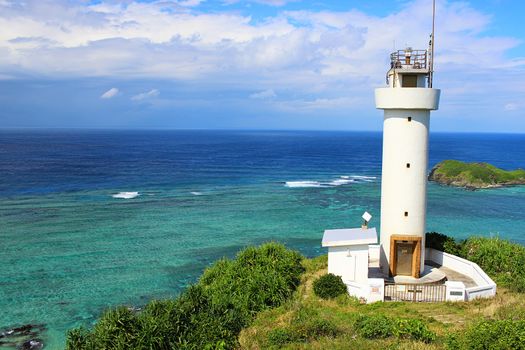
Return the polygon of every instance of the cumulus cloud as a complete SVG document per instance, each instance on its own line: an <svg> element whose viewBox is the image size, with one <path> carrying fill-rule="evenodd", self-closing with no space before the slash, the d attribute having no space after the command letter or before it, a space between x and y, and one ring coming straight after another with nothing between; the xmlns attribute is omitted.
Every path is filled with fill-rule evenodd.
<svg viewBox="0 0 525 350"><path fill-rule="evenodd" d="M135 101L140 101L156 97L160 94L159 90L155 89L153 89L147 92L140 93L130 98Z"/></svg>
<svg viewBox="0 0 525 350"><path fill-rule="evenodd" d="M105 99L110 99L114 97L119 94L119 89L114 87L104 92L100 97L100 98Z"/></svg>
<svg viewBox="0 0 525 350"><path fill-rule="evenodd" d="M274 6L283 6L287 4L287 3L299 1L300 0L248 0L245 2L250 2L257 3L265 5ZM223 3L228 5L240 2L242 0L224 0Z"/></svg>
<svg viewBox="0 0 525 350"><path fill-rule="evenodd" d="M268 89L256 93L250 94L250 96L249 97L253 99L269 99L274 98L277 96L273 89Z"/></svg>
<svg viewBox="0 0 525 350"><path fill-rule="evenodd" d="M504 110L507 111L514 111L519 109L519 105L516 103L508 103L504 105Z"/></svg>
<svg viewBox="0 0 525 350"><path fill-rule="evenodd" d="M428 0L403 1L398 11L385 16L374 15L353 9L346 11L292 11L276 10L276 14L257 21L239 11L230 11L226 5L222 11L204 12L199 9L200 0L163 1L144 2L131 0L119 3L112 1L27 0L23 2L0 1L0 77L25 77L30 76L59 78L82 77L106 77L124 79L168 79L195 84L196 88L212 86L218 90L233 89L253 98L266 98L276 106L288 99L290 106L348 108L373 100L372 88L384 84L384 75L389 67L388 56L394 41L400 49L406 43L415 48L426 49L428 42L430 8ZM523 90L525 59L509 57L508 51L522 43L517 38L485 34L491 25L491 16L476 10L474 2L437 0L436 86L446 88L442 102L451 106L469 103L484 108L491 102L499 110L510 101L516 101ZM279 92L279 101L272 100L271 89L253 93L253 86L271 86ZM133 100L138 101L155 96L154 90L133 96ZM286 4L287 0L252 0L276 6ZM343 91L351 96L352 102L340 96ZM492 95L496 90L505 98Z"/></svg>

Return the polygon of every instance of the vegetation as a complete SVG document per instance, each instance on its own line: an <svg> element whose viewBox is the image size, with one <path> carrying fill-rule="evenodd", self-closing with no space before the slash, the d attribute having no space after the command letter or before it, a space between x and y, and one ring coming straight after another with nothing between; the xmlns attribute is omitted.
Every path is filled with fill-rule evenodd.
<svg viewBox="0 0 525 350"><path fill-rule="evenodd" d="M525 248L498 238L470 238L461 242L434 232L427 234L427 246L465 257L477 263L498 282L498 293L495 298L462 303L404 303L398 302L363 304L341 291L341 279L327 273L327 256L322 256L312 259L303 259L298 253L285 249L282 245L271 243L243 250L234 260L220 260L204 272L200 280L174 300L152 301L139 314L122 306L106 312L91 330L79 328L69 331L67 341L67 349L268 349L387 349L525 349L525 302L524 273L519 270L525 263Z"/></svg>
<svg viewBox="0 0 525 350"><path fill-rule="evenodd" d="M453 238L443 234L435 232L426 233L425 242L426 247L431 248L451 254L459 256L465 255L462 252L464 244L464 241L458 242Z"/></svg>
<svg viewBox="0 0 525 350"><path fill-rule="evenodd" d="M469 350L483 350L487 349L502 350L521 350L525 349L525 320L512 320L507 319L503 320L482 320L474 323L467 329L465 333L450 335L446 343L448 349Z"/></svg>
<svg viewBox="0 0 525 350"><path fill-rule="evenodd" d="M94 349L207 349L235 348L238 344L237 337L242 328L250 324L256 312L280 305L288 299L299 284L301 275L304 270L301 264L302 256L298 253L287 249L280 244L268 243L257 248L251 247L240 252L234 260L222 259L205 271L198 283L190 287L175 300L151 301L141 313L135 313L124 307L107 310L92 330L75 329L68 332L66 348L71 350Z"/></svg>
<svg viewBox="0 0 525 350"><path fill-rule="evenodd" d="M314 291L316 295L324 299L334 298L342 294L347 293L347 288L340 277L330 273L322 276L315 280L313 286Z"/></svg>
<svg viewBox="0 0 525 350"><path fill-rule="evenodd" d="M394 336L399 338L419 340L424 342L429 343L435 340L436 336L434 332L430 331L425 323L417 319L395 318L389 317L382 314L376 314L372 315L361 315L357 320L355 324L355 328L358 333L365 338L371 339L378 338L386 338Z"/></svg>
<svg viewBox="0 0 525 350"><path fill-rule="evenodd" d="M436 165L430 172L429 179L430 180L443 184L474 189L496 187L525 184L525 170L519 169L512 171L507 171L496 167L487 163L467 163L455 160L445 160Z"/></svg>
<svg viewBox="0 0 525 350"><path fill-rule="evenodd" d="M525 293L519 293L514 282L500 283L500 272L507 276L514 275L525 260L520 263L521 246L496 238L471 238L465 241L456 241L448 236L437 233L428 233L426 241L428 246L474 260L498 281L498 295L492 299L477 300L466 303L404 303L398 302L363 304L344 293L334 298L324 299L318 296L314 290L314 283L327 274L327 256L306 260L302 263L306 268L301 283L290 299L278 307L260 312L250 326L242 330L239 337L240 347L248 349L346 349L350 348L369 349L456 349L460 350L503 349L523 349L525 342ZM315 333L310 329L325 329Z"/></svg>

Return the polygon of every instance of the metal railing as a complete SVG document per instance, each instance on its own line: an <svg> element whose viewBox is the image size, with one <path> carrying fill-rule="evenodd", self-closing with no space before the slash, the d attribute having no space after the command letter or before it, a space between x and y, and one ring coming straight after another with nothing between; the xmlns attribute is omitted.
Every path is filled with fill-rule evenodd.
<svg viewBox="0 0 525 350"><path fill-rule="evenodd" d="M404 50L398 50L390 54L391 62L391 68L399 69L404 68L423 69L427 69L427 65L428 57L427 50L418 50L406 49Z"/></svg>
<svg viewBox="0 0 525 350"><path fill-rule="evenodd" d="M446 286L443 284L413 284L391 283L385 283L384 300L387 301L400 301L423 302L442 302L446 301Z"/></svg>

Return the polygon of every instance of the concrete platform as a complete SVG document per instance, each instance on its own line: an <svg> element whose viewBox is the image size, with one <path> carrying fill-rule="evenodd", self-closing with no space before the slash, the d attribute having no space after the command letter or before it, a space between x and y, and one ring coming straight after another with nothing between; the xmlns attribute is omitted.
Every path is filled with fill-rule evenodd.
<svg viewBox="0 0 525 350"><path fill-rule="evenodd" d="M437 267L426 265L425 266L424 270L420 278L415 278L411 276L406 276L398 275L392 278L390 277L384 280L390 282L396 283L411 284L440 284L444 283L447 279L447 277L445 273L437 268Z"/></svg>
<svg viewBox="0 0 525 350"><path fill-rule="evenodd" d="M423 275L417 279L410 276L396 276L393 278L385 276L379 268L379 259L369 259L369 269L368 278L384 278L385 282L409 284L444 284L447 280L454 281L459 281L465 284L466 288L475 287L477 286L474 280L467 276L451 269L437 264L432 261L425 261L425 269Z"/></svg>

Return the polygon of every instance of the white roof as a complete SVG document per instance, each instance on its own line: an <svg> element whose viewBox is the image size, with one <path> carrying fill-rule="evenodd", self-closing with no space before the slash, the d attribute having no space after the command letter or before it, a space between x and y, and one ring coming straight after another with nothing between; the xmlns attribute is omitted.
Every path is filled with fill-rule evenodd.
<svg viewBox="0 0 525 350"><path fill-rule="evenodd" d="M370 228L366 229L360 228L352 228L350 229L339 229L325 230L322 241L322 246L324 247L347 246L360 245L377 244L377 233L375 228Z"/></svg>

